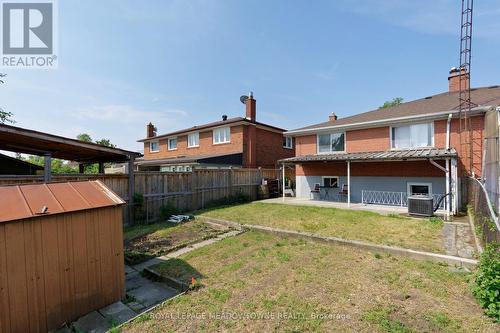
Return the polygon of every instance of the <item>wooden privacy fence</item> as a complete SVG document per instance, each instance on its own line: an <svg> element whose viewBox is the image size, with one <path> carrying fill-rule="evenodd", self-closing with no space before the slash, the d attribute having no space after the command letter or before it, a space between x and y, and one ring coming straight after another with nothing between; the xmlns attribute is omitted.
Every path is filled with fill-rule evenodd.
<svg viewBox="0 0 500 333"><path fill-rule="evenodd" d="M281 169L238 169L210 170L204 169L186 173L148 172L135 172L135 193L141 194L145 200L142 206L135 204L136 210L143 210L145 215L143 218L148 221L157 220L160 216L161 207L168 203L183 212L202 208L211 201L241 193L249 196L251 200L256 200L258 196L258 188L264 178L281 179ZM84 180L100 180L122 198L129 203L128 182L128 175L117 175L101 174L97 175L85 174L69 174L65 175L52 175L52 182L62 182ZM0 185L15 184L38 183L43 182L43 176L0 176ZM130 224L134 223L125 218L125 223Z"/></svg>

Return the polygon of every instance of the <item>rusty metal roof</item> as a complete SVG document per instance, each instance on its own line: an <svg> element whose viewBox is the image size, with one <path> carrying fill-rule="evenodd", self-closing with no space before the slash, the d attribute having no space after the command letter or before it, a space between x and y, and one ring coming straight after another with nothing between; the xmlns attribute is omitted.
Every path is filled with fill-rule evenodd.
<svg viewBox="0 0 500 333"><path fill-rule="evenodd" d="M411 160L440 159L457 156L457 151L453 148L449 149L439 148L428 148L426 149L418 149L396 150L369 152L343 153L307 155L280 160L281 163L312 162L317 161L400 161Z"/></svg>
<svg viewBox="0 0 500 333"><path fill-rule="evenodd" d="M14 220L69 212L103 207L121 205L125 203L121 198L109 189L100 181L84 181L82 182L75 182L5 186L0 187L0 223ZM44 207L47 207L46 212L44 212Z"/></svg>

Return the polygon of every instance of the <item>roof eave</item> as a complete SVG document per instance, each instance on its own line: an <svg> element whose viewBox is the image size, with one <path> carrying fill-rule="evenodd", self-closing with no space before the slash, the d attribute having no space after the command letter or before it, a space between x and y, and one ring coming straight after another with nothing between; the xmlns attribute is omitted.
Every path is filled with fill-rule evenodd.
<svg viewBox="0 0 500 333"><path fill-rule="evenodd" d="M336 130L357 129L378 127L390 124L406 122L414 120L431 120L446 119L449 114L456 115L460 112L457 110L451 110L449 111L444 111L433 113L422 114L418 115L383 119L374 121L362 122L349 124L328 126L306 129L293 130L285 132L284 134L296 136L313 134L330 130ZM493 108L492 106L478 106L471 110L473 115L483 113Z"/></svg>

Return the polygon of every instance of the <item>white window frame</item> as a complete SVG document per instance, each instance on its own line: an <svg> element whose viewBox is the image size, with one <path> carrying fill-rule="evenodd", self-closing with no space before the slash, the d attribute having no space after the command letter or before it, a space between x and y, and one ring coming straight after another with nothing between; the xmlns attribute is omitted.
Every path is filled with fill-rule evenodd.
<svg viewBox="0 0 500 333"><path fill-rule="evenodd" d="M324 187L324 179L329 178L336 178L337 180L337 187L330 187L333 188L340 188L340 177L338 176L322 176L322 178L320 186Z"/></svg>
<svg viewBox="0 0 500 333"><path fill-rule="evenodd" d="M346 132L344 131L342 132L320 133L317 133L316 136L317 141L316 139L317 154L328 154L345 153L346 151L346 143L347 145L346 138ZM331 149L332 135L336 135L334 134L343 134L344 138L344 146L342 151L332 151ZM322 135L330 135L330 151L326 152L320 152L319 149L319 136Z"/></svg>
<svg viewBox="0 0 500 333"><path fill-rule="evenodd" d="M231 128L229 127L220 127L212 130L213 144L215 145L222 144L226 144L231 142L230 137L231 139ZM227 136L225 141L216 142L216 134L214 134L218 131L228 131L228 136Z"/></svg>
<svg viewBox="0 0 500 333"><path fill-rule="evenodd" d="M414 186L428 186L429 190L429 195L431 198L433 194L432 189L432 183L424 182L408 182L407 185L407 194L408 196L412 195L411 191L411 187Z"/></svg>
<svg viewBox="0 0 500 333"><path fill-rule="evenodd" d="M177 150L178 142L178 138L176 137L171 137L167 139L167 148L170 152L171 151ZM176 140L176 144L175 148L170 148L170 144L171 140Z"/></svg>
<svg viewBox="0 0 500 333"><path fill-rule="evenodd" d="M150 153L155 153L160 151L160 144L159 140L154 140L156 141L150 141L149 145L149 149ZM157 145L157 149L155 150L152 149L153 143L156 143Z"/></svg>
<svg viewBox="0 0 500 333"><path fill-rule="evenodd" d="M196 133L192 133L188 134L187 139L187 147L190 148L194 148L199 147L199 132L194 132ZM194 135L196 135L197 139L197 144L195 145L190 145L190 137Z"/></svg>
<svg viewBox="0 0 500 333"><path fill-rule="evenodd" d="M285 140L285 145L284 143L283 148L288 149L293 149L293 137L289 136L283 136L283 137Z"/></svg>
<svg viewBox="0 0 500 333"><path fill-rule="evenodd" d="M390 140L390 144L391 150L409 150L419 148L433 148L435 145L435 137L434 126L434 122L432 121L433 122L413 123L401 124L397 126L390 126L389 128ZM431 138L431 146L420 146L401 148L395 148L394 146L393 133L393 128L403 127L407 126L416 125L421 125L423 124L430 124Z"/></svg>

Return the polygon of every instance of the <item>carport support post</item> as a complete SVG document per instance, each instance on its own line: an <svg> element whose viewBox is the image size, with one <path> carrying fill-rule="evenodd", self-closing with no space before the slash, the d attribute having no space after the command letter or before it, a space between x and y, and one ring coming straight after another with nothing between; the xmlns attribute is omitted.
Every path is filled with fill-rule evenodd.
<svg viewBox="0 0 500 333"><path fill-rule="evenodd" d="M99 162L98 165L98 172L99 174L103 174L104 172L104 164L103 162Z"/></svg>
<svg viewBox="0 0 500 333"><path fill-rule="evenodd" d="M135 223L134 218L134 199L135 187L134 166L134 160L135 160L134 156L129 156L129 161L128 170L129 174L128 183L128 193L129 205L128 209L129 219L129 224L132 225Z"/></svg>
<svg viewBox="0 0 500 333"><path fill-rule="evenodd" d="M285 200L285 165L283 162L282 167L282 199L284 203Z"/></svg>
<svg viewBox="0 0 500 333"><path fill-rule="evenodd" d="M350 161L347 161L347 201L348 207L350 207L351 199L351 192L350 175Z"/></svg>
<svg viewBox="0 0 500 333"><path fill-rule="evenodd" d="M51 153L45 153L44 156L44 182L46 183L51 181Z"/></svg>

